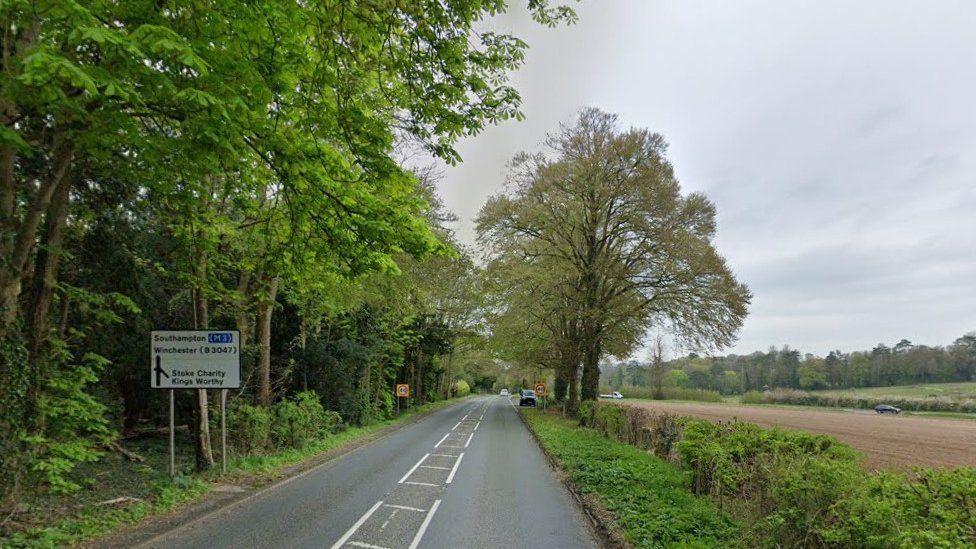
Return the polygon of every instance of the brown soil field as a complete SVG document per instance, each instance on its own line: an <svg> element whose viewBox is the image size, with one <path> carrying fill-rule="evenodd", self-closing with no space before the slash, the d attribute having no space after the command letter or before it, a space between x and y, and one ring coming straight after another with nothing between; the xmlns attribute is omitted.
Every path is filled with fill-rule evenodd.
<svg viewBox="0 0 976 549"><path fill-rule="evenodd" d="M943 467L976 466L976 421L964 419L934 418L882 415L863 410L812 410L808 408L783 408L641 400L628 402L624 404L716 421L737 420L761 425L800 430L831 435L861 451L865 456L867 466L872 469L904 470L914 466Z"/></svg>

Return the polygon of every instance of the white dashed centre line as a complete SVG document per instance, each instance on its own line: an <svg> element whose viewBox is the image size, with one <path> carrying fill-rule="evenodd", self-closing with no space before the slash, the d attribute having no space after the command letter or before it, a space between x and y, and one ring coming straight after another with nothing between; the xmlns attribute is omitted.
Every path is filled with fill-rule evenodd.
<svg viewBox="0 0 976 549"><path fill-rule="evenodd" d="M349 544L354 546L361 547L369 549L390 549L385 547L356 541L350 541Z"/></svg>
<svg viewBox="0 0 976 549"><path fill-rule="evenodd" d="M402 485L438 488L442 491L454 480L464 455L463 449L469 447L491 403L487 403L484 407L474 406L434 445L434 449L441 448L440 452L449 452L451 448L461 450L458 455L447 453L427 453L402 476L397 484ZM387 531L387 527L398 521L402 523L404 515L398 514L400 510L426 514L408 549L417 548L442 500L437 498L428 509L404 505L385 503L381 500L371 507L330 549L337 549L346 544L369 549L389 549L383 546L352 539L381 505L393 509L385 520L379 519L369 524L375 524L383 520L379 527L357 537L390 545L389 540L395 547L402 547L400 540L370 539L381 531L389 532L396 532L396 526ZM432 456L455 459L453 466L424 464ZM418 476L427 482L407 480L421 469L427 471ZM443 484L438 484L442 474L437 471L447 471L447 477ZM467 438L462 447L459 440L466 434ZM446 444L452 434L457 436ZM473 415L481 413L476 420ZM421 495L430 491L420 491ZM400 488L411 490L417 490L410 488ZM436 493L429 496L436 497Z"/></svg>

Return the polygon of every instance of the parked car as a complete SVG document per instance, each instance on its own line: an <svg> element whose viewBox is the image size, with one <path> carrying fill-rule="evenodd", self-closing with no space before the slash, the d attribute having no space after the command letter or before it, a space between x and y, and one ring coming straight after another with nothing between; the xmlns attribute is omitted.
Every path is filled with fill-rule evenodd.
<svg viewBox="0 0 976 549"><path fill-rule="evenodd" d="M619 392L614 391L610 394L601 394L600 396L601 398L616 399L622 399L625 397Z"/></svg>
<svg viewBox="0 0 976 549"><path fill-rule="evenodd" d="M521 391L519 406L536 406L536 395L534 391L526 389Z"/></svg>
<svg viewBox="0 0 976 549"><path fill-rule="evenodd" d="M502 396L506 397L510 396L509 390L506 388L507 389L502 389L499 394Z"/></svg>
<svg viewBox="0 0 976 549"><path fill-rule="evenodd" d="M890 405L882 404L875 407L874 410L879 414L899 414L901 411L901 409L897 407Z"/></svg>

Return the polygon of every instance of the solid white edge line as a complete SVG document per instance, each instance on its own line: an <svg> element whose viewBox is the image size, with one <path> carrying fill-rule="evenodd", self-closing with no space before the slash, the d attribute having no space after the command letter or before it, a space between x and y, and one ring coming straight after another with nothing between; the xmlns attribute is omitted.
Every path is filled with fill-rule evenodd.
<svg viewBox="0 0 976 549"><path fill-rule="evenodd" d="M434 448L438 448L448 437L450 434L451 433L447 433L442 439L439 440L437 444L435 444Z"/></svg>
<svg viewBox="0 0 976 549"><path fill-rule="evenodd" d="M410 544L408 549L417 549L422 537L429 525L433 516L442 501L438 498L433 504L431 508L420 527L420 528Z"/></svg>
<svg viewBox="0 0 976 549"><path fill-rule="evenodd" d="M469 436L464 446L464 448L467 448L471 442L472 438L473 438L474 432L472 432Z"/></svg>
<svg viewBox="0 0 976 549"><path fill-rule="evenodd" d="M428 452L398 481L398 484L402 484L413 472L415 472L418 467L428 458L430 454Z"/></svg>
<svg viewBox="0 0 976 549"><path fill-rule="evenodd" d="M445 484L449 484L452 482L455 475L457 471L462 458L464 454L463 451L458 457L446 480Z"/></svg>
<svg viewBox="0 0 976 549"><path fill-rule="evenodd" d="M340 549L354 534L383 503L382 499L375 504L358 520L353 525L336 543L331 546L331 549Z"/></svg>

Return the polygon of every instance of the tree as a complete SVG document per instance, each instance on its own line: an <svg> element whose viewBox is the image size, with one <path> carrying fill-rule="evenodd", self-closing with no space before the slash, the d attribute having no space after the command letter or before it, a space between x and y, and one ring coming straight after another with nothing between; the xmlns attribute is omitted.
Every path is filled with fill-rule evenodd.
<svg viewBox="0 0 976 549"><path fill-rule="evenodd" d="M715 231L715 208L702 194L683 195L665 154L665 139L642 129L618 130L617 117L591 108L581 112L574 126L566 126L546 140L549 153L521 154L514 158L509 190L489 200L478 217L479 238L488 245L491 258L515 257L528 262L549 262L568 284L558 284L559 291L571 306L578 329L573 339L582 359L582 399L597 398L600 359L612 339L627 355L648 326L667 324L683 342L699 347L718 348L732 343L745 315L751 294L734 276L712 244Z"/></svg>

